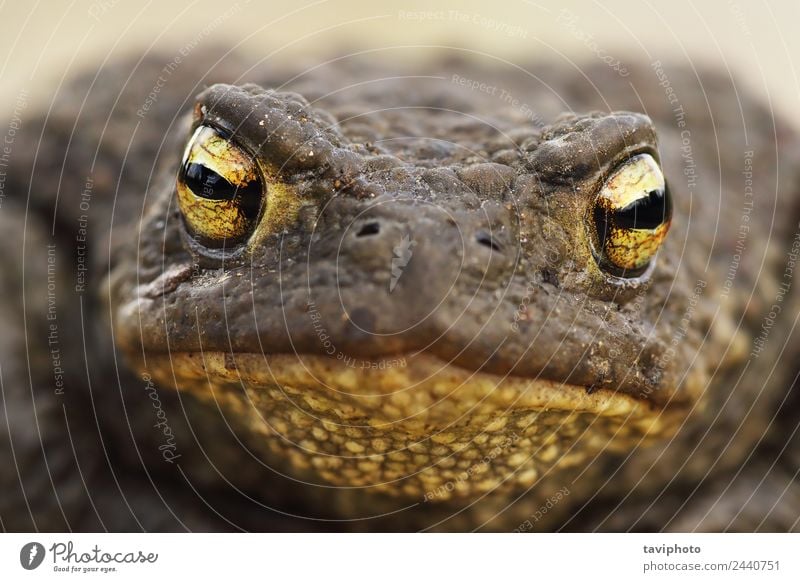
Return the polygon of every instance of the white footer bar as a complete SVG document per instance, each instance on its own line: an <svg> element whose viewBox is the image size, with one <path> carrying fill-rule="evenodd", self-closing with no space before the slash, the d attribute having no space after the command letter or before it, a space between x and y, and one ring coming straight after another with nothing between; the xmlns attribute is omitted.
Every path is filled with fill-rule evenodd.
<svg viewBox="0 0 800 582"><path fill-rule="evenodd" d="M800 580L800 534L787 534L322 534L0 534L0 580L167 580L169 576L192 576L192 580L246 580L257 574L259 580L300 580L398 582L470 580L482 581L555 579L592 581L610 579L620 582L630 580Z"/></svg>

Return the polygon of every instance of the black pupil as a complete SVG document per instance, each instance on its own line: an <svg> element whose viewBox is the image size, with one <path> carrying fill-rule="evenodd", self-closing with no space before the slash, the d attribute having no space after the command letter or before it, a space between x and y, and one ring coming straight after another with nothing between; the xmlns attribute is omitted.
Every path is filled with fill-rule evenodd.
<svg viewBox="0 0 800 582"><path fill-rule="evenodd" d="M256 218L259 212L261 203L260 199L261 189L258 180L251 181L245 187L237 187L216 172L201 164L193 163L187 163L184 167L184 181L194 194L200 197L213 200L231 200L238 198L240 210L249 218Z"/></svg>
<svg viewBox="0 0 800 582"><path fill-rule="evenodd" d="M237 192L237 188L217 173L203 165L195 163L187 163L184 169L185 183L197 196L214 200L232 200Z"/></svg>
<svg viewBox="0 0 800 582"><path fill-rule="evenodd" d="M616 227L627 229L654 229L671 219L672 212L671 199L666 189L651 190L647 195L632 202L623 208L613 212L613 220Z"/></svg>
<svg viewBox="0 0 800 582"><path fill-rule="evenodd" d="M645 229L652 230L671 219L672 211L672 201L667 187L652 191L621 209L614 211L609 211L597 205L594 210L595 223L601 246L604 245L609 232L610 227L629 229Z"/></svg>

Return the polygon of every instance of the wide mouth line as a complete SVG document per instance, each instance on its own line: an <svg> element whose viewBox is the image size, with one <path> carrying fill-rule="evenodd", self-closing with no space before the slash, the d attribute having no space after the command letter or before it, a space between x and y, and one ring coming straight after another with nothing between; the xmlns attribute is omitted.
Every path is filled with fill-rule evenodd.
<svg viewBox="0 0 800 582"><path fill-rule="evenodd" d="M683 408L682 403L673 401L662 403L611 388L588 386L539 377L487 372L472 369L440 358L434 354L413 352L365 358L340 359L332 356L309 353L279 353L203 351L147 352L148 362L158 361L160 366L169 364L174 373L176 363L179 377L187 362L194 367L193 378L201 374L231 383L241 383L249 389L293 383L301 378L305 381L319 384L350 397L387 396L383 393L365 392L361 385L370 385L383 376L391 375L394 388L399 392L419 383L426 375L447 377L451 382L466 386L473 383L491 383L499 390L510 390L519 395L521 406L510 405L508 409L527 408L593 413L609 416L619 414L646 417L658 416L666 411ZM531 402L538 402L539 406L531 406Z"/></svg>

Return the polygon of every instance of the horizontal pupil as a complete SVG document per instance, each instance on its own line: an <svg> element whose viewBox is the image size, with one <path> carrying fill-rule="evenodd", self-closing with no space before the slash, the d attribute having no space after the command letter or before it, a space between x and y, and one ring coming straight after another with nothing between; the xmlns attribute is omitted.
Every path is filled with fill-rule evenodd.
<svg viewBox="0 0 800 582"><path fill-rule="evenodd" d="M612 212L614 225L619 228L630 229L655 229L670 219L672 211L670 198L665 190L660 189L650 191L647 196L638 199L621 209Z"/></svg>
<svg viewBox="0 0 800 582"><path fill-rule="evenodd" d="M213 200L232 200L236 194L237 188L217 173L203 165L195 163L187 163L184 168L184 179L186 184L196 196Z"/></svg>

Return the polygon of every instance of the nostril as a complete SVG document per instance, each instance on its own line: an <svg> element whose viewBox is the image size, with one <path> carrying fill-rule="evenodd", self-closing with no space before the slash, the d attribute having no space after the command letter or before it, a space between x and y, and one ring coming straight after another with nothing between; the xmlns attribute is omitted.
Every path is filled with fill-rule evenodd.
<svg viewBox="0 0 800 582"><path fill-rule="evenodd" d="M376 222L370 222L363 225L356 234L356 237L372 236L380 233L380 223Z"/></svg>
<svg viewBox="0 0 800 582"><path fill-rule="evenodd" d="M476 235L476 241L480 244L489 248L495 251L501 251L501 245L494 240L492 236L484 231L479 231Z"/></svg>
<svg viewBox="0 0 800 582"><path fill-rule="evenodd" d="M549 267L546 267L540 270L540 274L543 282L548 283L552 285L559 289L560 285L558 274L555 270Z"/></svg>

